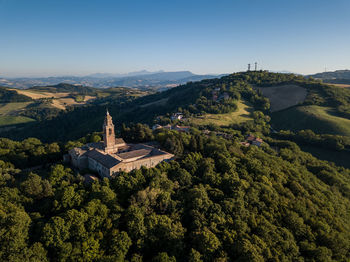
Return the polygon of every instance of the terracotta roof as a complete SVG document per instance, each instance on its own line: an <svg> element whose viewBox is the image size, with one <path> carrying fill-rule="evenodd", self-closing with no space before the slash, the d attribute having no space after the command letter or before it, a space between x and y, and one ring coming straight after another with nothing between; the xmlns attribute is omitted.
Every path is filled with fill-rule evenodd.
<svg viewBox="0 0 350 262"><path fill-rule="evenodd" d="M247 141L254 141L256 138L253 136L248 136L247 139Z"/></svg>
<svg viewBox="0 0 350 262"><path fill-rule="evenodd" d="M120 163L121 161L107 154L104 154L96 150L92 150L88 152L87 153L88 157L89 157L100 163L102 165L107 168L110 168Z"/></svg>
<svg viewBox="0 0 350 262"><path fill-rule="evenodd" d="M138 149L140 150L135 150L128 152L118 154L116 155L123 159L128 159L138 157L145 156L151 153L152 150L150 149Z"/></svg>

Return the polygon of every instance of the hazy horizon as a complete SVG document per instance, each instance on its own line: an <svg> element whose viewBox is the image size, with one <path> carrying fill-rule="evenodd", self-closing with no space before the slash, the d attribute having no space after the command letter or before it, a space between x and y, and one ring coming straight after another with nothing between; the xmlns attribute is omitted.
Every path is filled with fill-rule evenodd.
<svg viewBox="0 0 350 262"><path fill-rule="evenodd" d="M126 72L93 72L85 74L36 74L38 75L33 74L15 75L11 75L7 76L0 73L0 78L6 78L10 79L15 78L39 78L60 77L86 77L91 76L97 74L109 75L113 76L111 77L120 75L122 77L126 76L131 73L131 76L136 75L142 75L141 72L143 71L147 71L147 74L154 74L162 72L164 73L179 72L183 72L187 71L192 73L196 75L219 75L228 74L247 71L245 70L231 72L213 73L210 72L206 73L196 73L190 70L182 69L184 70L172 71L166 71L161 69L159 70L152 71L146 70L141 70ZM298 74L298 73L285 70L269 70L267 71L274 72L289 73L293 73ZM251 67L254 68L254 66L252 63ZM135 74L139 72L141 73L139 74Z"/></svg>
<svg viewBox="0 0 350 262"><path fill-rule="evenodd" d="M179 71L190 71L196 74L221 74L246 70L248 63L258 62L258 69L273 71L286 71L304 74L338 70L350 68L350 55L348 27L350 23L350 3L344 0L328 1L303 1L299 0L285 2L273 0L263 1L254 0L250 1L201 1L197 0L172 2L158 1L147 2L139 1L84 1L0 0L0 32L2 36L0 40L0 77L83 76L96 73L125 73L143 70L154 71L163 70L168 72Z"/></svg>

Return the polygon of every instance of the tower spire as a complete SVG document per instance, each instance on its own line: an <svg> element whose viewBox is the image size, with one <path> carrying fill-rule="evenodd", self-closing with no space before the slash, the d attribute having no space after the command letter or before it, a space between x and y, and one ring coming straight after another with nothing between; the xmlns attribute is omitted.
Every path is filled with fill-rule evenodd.
<svg viewBox="0 0 350 262"><path fill-rule="evenodd" d="M112 119L112 118L109 113L108 109L107 109L105 118L103 126L103 138L105 150L105 152L110 153L112 153L114 150L115 152L115 136L114 125Z"/></svg>

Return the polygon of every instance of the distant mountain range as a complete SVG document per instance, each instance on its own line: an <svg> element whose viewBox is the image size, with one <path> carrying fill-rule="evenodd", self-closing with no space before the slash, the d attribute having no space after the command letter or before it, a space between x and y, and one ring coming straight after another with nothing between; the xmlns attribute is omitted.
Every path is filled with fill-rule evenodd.
<svg viewBox="0 0 350 262"><path fill-rule="evenodd" d="M338 70L334 71L318 73L309 76L315 77L313 78L326 79L350 79L350 70Z"/></svg>
<svg viewBox="0 0 350 262"><path fill-rule="evenodd" d="M320 79L327 83L342 84L350 84L350 70L337 70L335 71L318 73L308 76L312 76L314 78Z"/></svg>
<svg viewBox="0 0 350 262"><path fill-rule="evenodd" d="M150 89L163 90L192 81L199 81L205 79L210 79L224 76L222 75L198 75L188 71L165 72L163 71L151 72L145 70L141 71L125 74L112 74L98 73L85 76L69 76L51 77L29 78L0 78L0 86L4 86L25 89L34 86L43 86L54 85L62 83L77 85L89 86L97 88L106 88L119 86L143 89Z"/></svg>

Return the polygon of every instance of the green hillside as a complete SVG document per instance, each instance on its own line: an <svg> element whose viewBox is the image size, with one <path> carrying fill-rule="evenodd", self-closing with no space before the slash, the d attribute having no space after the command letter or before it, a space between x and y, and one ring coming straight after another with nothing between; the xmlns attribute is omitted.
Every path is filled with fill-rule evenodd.
<svg viewBox="0 0 350 262"><path fill-rule="evenodd" d="M33 119L28 117L20 116L0 116L0 126L4 126L11 125L21 124L36 121Z"/></svg>
<svg viewBox="0 0 350 262"><path fill-rule="evenodd" d="M313 105L309 106L298 106L294 107L281 111L272 113L272 118L271 122L275 128L285 130L291 130L296 131L308 129L312 130L316 133L323 134L330 134L339 135L350 136L350 120L342 117L336 116L333 109L329 107L324 107Z"/></svg>
<svg viewBox="0 0 350 262"><path fill-rule="evenodd" d="M137 90L118 88L102 90L97 96L93 103L89 103L80 108L73 108L50 119L43 118L39 124L33 125L29 124L16 132L4 133L2 135L17 139L22 139L28 136L37 137L46 141L65 140L82 137L86 132L92 132L100 130L99 122L91 120L91 115L96 119L102 119L107 106L117 123L117 129L124 123L137 122L146 123L152 125L158 122L163 125L170 123L171 113L182 112L185 118L193 120L193 124L205 125L211 122L221 125L232 124L239 124L234 128L242 128L247 131L255 129L257 121L253 124L245 124L246 116L242 119L239 112L239 100L245 101L251 105L251 111L259 111L272 118L271 123L278 129L287 129L296 130L309 128L318 133L339 134L348 135L347 121L350 117L350 90L339 87L326 85L318 81L291 74L281 74L262 71L236 73L216 79L210 79L197 82L191 82L165 91L152 94L143 93ZM297 103L303 103L301 109L292 108L274 113L270 113L270 100L263 96L262 92L257 90L271 87L283 93L285 87L297 87L301 90L306 90L306 97L304 101L297 99ZM299 110L309 106L309 111ZM269 130L269 126L264 124L265 131ZM290 92L296 88L288 90Z"/></svg>

